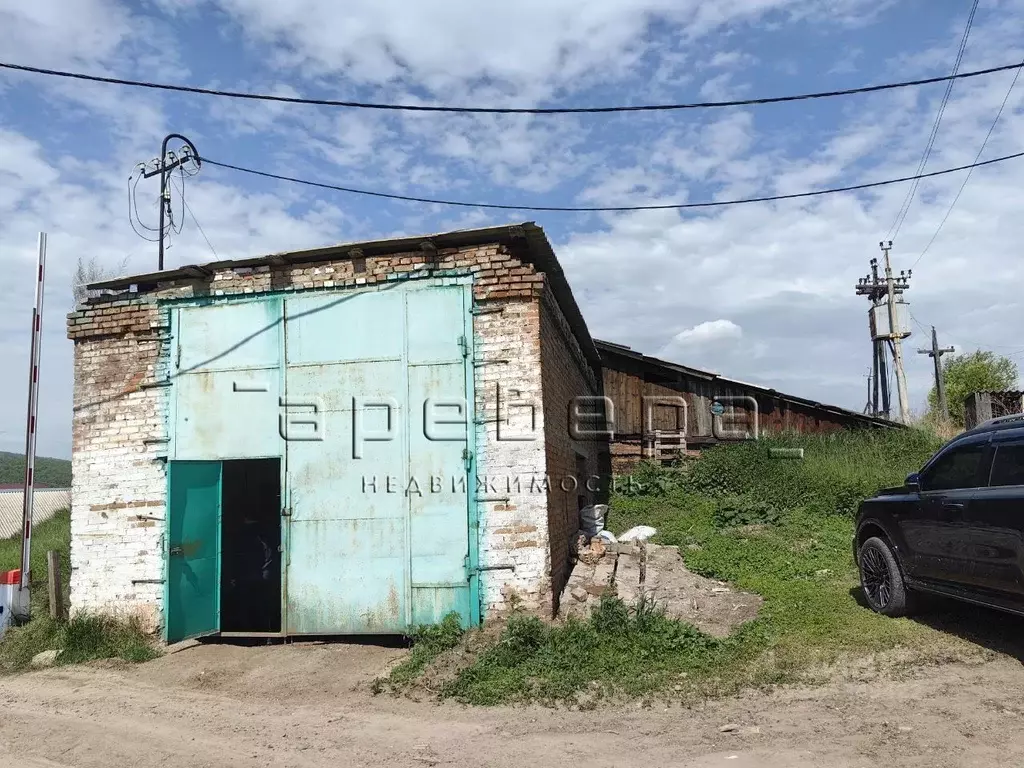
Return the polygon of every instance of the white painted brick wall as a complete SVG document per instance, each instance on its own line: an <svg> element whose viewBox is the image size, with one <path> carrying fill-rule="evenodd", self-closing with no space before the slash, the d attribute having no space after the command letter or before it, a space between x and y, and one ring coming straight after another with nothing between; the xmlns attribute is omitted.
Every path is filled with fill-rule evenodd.
<svg viewBox="0 0 1024 768"><path fill-rule="evenodd" d="M166 438L165 416L167 388L137 389L135 382L152 380L159 348L155 340L110 336L80 341L76 346L75 373L76 378L72 467L74 481L71 514L72 562L70 602L73 610L105 611L123 615L136 614L152 629L158 628L162 611L164 570L163 543L166 486L165 463L158 458L164 444L143 442Z"/></svg>
<svg viewBox="0 0 1024 768"><path fill-rule="evenodd" d="M536 299L504 302L487 302L487 306L502 306L504 311L477 315L474 319L475 355L477 361L503 361L476 367L475 377L476 403L477 428L478 477L493 478L498 491L488 488L485 496L507 497L508 501L480 503L480 563L482 567L509 566L513 569L482 571L481 582L485 616L509 607L509 598L513 596L526 608L550 607L548 534L547 529L547 493L530 491L531 481L536 479L539 489L546 475L541 388L539 306ZM513 402L526 402L537 408L533 415L528 408L511 406ZM501 440L496 418L510 421L501 425ZM509 440L513 436L528 436L528 440ZM498 385L501 389L500 415ZM518 478L519 490L513 485Z"/></svg>

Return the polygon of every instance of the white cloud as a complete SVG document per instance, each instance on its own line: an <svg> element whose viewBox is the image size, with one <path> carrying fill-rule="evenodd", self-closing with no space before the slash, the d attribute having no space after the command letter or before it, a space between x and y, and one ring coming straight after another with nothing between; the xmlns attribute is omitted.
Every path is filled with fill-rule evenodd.
<svg viewBox="0 0 1024 768"><path fill-rule="evenodd" d="M513 95L550 96L554 88L571 84L577 87L622 77L644 52L644 36L652 22L660 21L678 28L685 38L696 39L732 23L750 22L774 11L850 23L877 12L877 4L861 0L845 0L824 6L814 0L724 0L712 4L695 0L526 0L516 3L479 3L474 0L426 0L412 4L401 0L350 0L341 13L333 0L301 0L284 4L272 0L218 0L218 5L238 20L243 35L257 42L272 43L283 66L326 74L341 72L351 81L382 85L411 82L440 93L497 85Z"/></svg>
<svg viewBox="0 0 1024 768"><path fill-rule="evenodd" d="M661 355L670 355L692 349L741 339L743 334L740 326L726 319L709 320L677 333L672 339L661 351Z"/></svg>

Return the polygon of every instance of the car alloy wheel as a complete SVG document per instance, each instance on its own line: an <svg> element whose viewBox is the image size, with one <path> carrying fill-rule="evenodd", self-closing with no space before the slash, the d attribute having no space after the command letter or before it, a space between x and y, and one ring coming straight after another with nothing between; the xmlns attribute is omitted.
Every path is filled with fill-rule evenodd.
<svg viewBox="0 0 1024 768"><path fill-rule="evenodd" d="M891 600L893 588L891 574L887 564L879 551L873 547L868 547L863 551L861 559L862 581L863 587L870 601L880 608L885 608Z"/></svg>

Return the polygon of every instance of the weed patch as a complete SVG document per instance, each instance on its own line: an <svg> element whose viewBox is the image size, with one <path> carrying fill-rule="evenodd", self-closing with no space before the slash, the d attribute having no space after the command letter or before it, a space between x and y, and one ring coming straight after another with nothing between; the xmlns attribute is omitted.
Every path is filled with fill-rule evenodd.
<svg viewBox="0 0 1024 768"><path fill-rule="evenodd" d="M857 602L857 575L852 553L853 515L859 502L879 489L900 484L907 473L916 471L939 445L936 437L921 431L905 430L772 439L711 449L699 460L668 469L641 464L631 483L623 483L613 499L608 524L615 534L642 523L659 530L655 542L679 547L690 570L764 597L760 615L725 639L711 637L686 624L667 618L645 601L631 607L607 597L587 620L570 620L555 626L525 615L513 615L496 641L474 656L441 687L440 695L473 704L570 701L586 709L607 697L645 697L660 691L682 698L730 694L742 688L806 680L810 671L895 650L906 663L947 657L958 641L911 619L891 619L875 614ZM804 460L775 458L770 450L775 447L804 448ZM410 658L408 672L418 665Z"/></svg>
<svg viewBox="0 0 1024 768"><path fill-rule="evenodd" d="M508 702L537 700L547 702L578 699L584 693L589 701L622 693L635 696L654 691L710 666L729 654L735 644L730 640L717 640L689 625L669 619L647 602L630 608L617 599L606 597L586 622L572 619L561 625L550 625L533 616L512 616L497 642L443 689L441 694L467 703L488 705Z"/></svg>
<svg viewBox="0 0 1024 768"><path fill-rule="evenodd" d="M458 613L449 613L439 625L420 627L412 637L413 645L409 657L391 671L388 680L391 684L400 686L408 683L421 674L427 665L443 653L456 647L462 639L464 633Z"/></svg>
<svg viewBox="0 0 1024 768"><path fill-rule="evenodd" d="M33 529L31 569L31 620L23 626L9 628L0 642L0 673L10 673L27 669L33 657L42 651L59 650L57 664L72 664L98 659L117 658L131 662L147 661L159 655L139 622L133 619L123 620L104 615L79 614L65 623L57 623L49 617L46 554L50 549L61 553L61 570L64 594L68 594L70 570L70 513L63 511ZM17 569L20 561L20 539L0 539L0 571Z"/></svg>

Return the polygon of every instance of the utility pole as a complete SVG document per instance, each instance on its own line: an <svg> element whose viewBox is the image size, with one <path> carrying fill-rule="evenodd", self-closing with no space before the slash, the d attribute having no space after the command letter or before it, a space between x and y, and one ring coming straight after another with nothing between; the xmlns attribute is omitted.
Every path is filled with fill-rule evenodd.
<svg viewBox="0 0 1024 768"><path fill-rule="evenodd" d="M880 247L884 255L885 261L885 275L887 287L887 304L889 324L889 340L891 345L898 392L900 415L900 421L905 424L909 422L909 406L906 381L902 353L901 340L910 333L904 334L902 328L897 326L896 303L896 290L897 282L893 275L890 259L890 251L892 247L892 240L887 243L880 243ZM907 287L905 273L900 272L904 289Z"/></svg>
<svg viewBox="0 0 1024 768"><path fill-rule="evenodd" d="M157 230L158 250L158 271L164 270L164 242L166 231L166 220L171 217L171 197L168 185L169 174L175 169L190 162L194 164L197 171L201 166L201 160L195 145L185 136L172 132L163 139L160 156L155 160L155 167L151 170L143 163L142 177L147 179L159 174L160 178L159 207L159 222ZM183 142L185 146L177 153L168 151L168 144L173 138Z"/></svg>
<svg viewBox="0 0 1024 768"><path fill-rule="evenodd" d="M855 287L857 295L867 296L872 305L869 311L869 332L872 342L872 361L870 393L871 415L890 417L890 395L884 338L879 329L879 310L887 293L887 284L880 279L877 259L872 258L870 262L871 271L868 275L860 279Z"/></svg>
<svg viewBox="0 0 1024 768"><path fill-rule="evenodd" d="M905 383L902 379L902 356L900 348L900 362L896 365L896 348L893 343L894 338L901 339L910 335L901 328L894 328L900 321L895 309L902 303L901 298L891 304L890 296L899 297L909 288L909 273L893 277L888 258L888 250L883 247L886 259L885 276L880 274L878 258L870 259L870 272L855 285L857 295L866 296L871 303L869 314L869 329L872 342L872 375L870 402L872 415L892 418L887 354L888 350L893 350L894 367L897 371L898 382L902 380L900 403L900 421L907 420L906 405L907 401Z"/></svg>
<svg viewBox="0 0 1024 768"><path fill-rule="evenodd" d="M931 349L919 349L918 354L926 354L933 358L935 381L939 411L943 420L948 420L949 416L944 386L944 379L942 373L941 360L941 356L946 353L955 353L955 347L939 348L936 329L932 325L931 332Z"/></svg>

